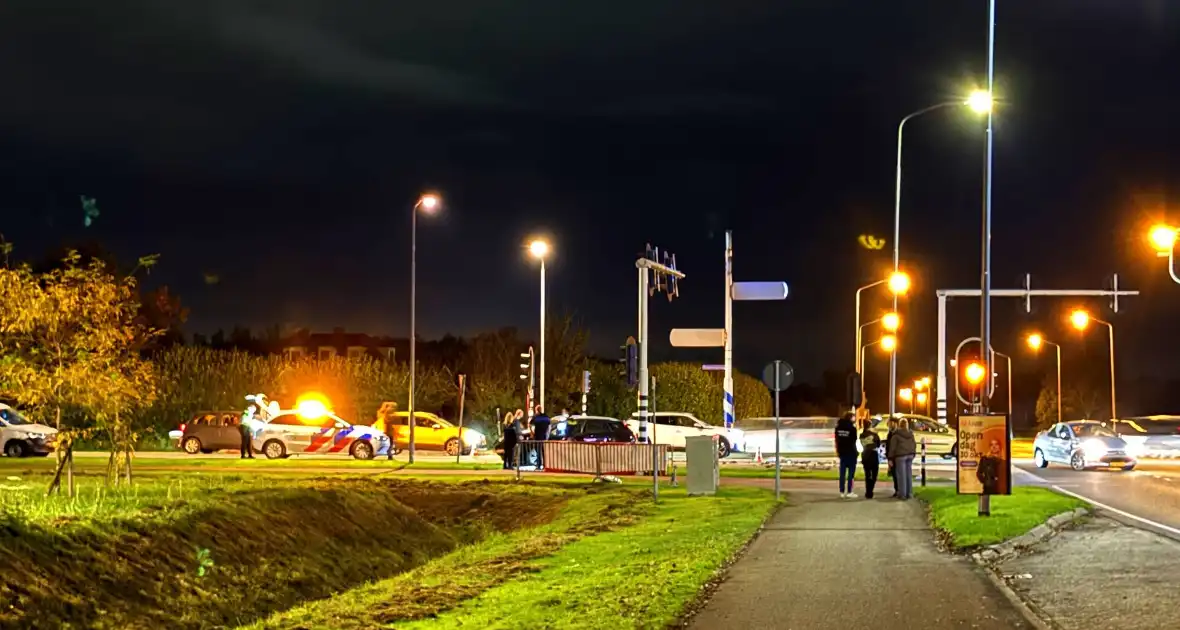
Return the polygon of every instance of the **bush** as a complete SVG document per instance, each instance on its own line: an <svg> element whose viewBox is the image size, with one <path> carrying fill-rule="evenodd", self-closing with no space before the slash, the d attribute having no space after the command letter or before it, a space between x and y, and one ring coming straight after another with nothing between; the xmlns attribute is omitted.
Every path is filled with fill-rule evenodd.
<svg viewBox="0 0 1180 630"><path fill-rule="evenodd" d="M674 362L657 364L651 368L656 380L656 398L655 403L657 411L683 411L691 414L710 424L721 425L724 421L722 404L724 374L704 371L699 364ZM737 419L768 416L771 412L771 398L767 389L757 378L735 371L734 380L735 415Z"/></svg>

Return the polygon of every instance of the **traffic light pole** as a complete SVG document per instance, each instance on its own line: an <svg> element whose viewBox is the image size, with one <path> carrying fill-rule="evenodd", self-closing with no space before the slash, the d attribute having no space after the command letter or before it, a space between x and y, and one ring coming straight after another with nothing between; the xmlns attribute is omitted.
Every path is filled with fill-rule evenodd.
<svg viewBox="0 0 1180 630"><path fill-rule="evenodd" d="M938 342L937 398L936 403L937 419L940 424L947 424L947 372L949 367L946 344L947 340L946 329L946 305L948 298L963 297L981 297L982 290L978 289L943 289L936 292L938 303ZM990 291L991 297L1000 298L1024 298L1027 304L1031 297L1112 297L1112 309L1117 313L1117 299L1121 297L1138 296L1140 292L1116 289L1106 290L1059 290L1053 289L1037 290L1027 289L994 289ZM1117 275L1115 284L1117 288Z"/></svg>
<svg viewBox="0 0 1180 630"><path fill-rule="evenodd" d="M725 235L725 286L724 343L723 412L723 420L725 428L730 428L734 425L735 414L732 349L733 315L733 254L732 231L727 231Z"/></svg>
<svg viewBox="0 0 1180 630"><path fill-rule="evenodd" d="M655 273L679 279L684 278L684 274L670 267L646 258L641 258L635 262L638 272L638 350L639 354L638 387L639 434L637 438L639 443L647 443L649 411L650 375L648 365L648 311L650 274Z"/></svg>

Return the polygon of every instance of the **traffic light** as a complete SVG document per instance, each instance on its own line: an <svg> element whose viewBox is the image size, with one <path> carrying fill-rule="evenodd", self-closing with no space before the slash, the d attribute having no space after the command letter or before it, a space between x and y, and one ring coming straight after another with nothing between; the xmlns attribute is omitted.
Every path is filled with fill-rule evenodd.
<svg viewBox="0 0 1180 630"><path fill-rule="evenodd" d="M861 375L857 372L853 372L848 375L847 385L846 401L849 407L855 410L859 408L863 403L863 391Z"/></svg>
<svg viewBox="0 0 1180 630"><path fill-rule="evenodd" d="M627 386L633 388L637 386L638 382L638 346L634 337L628 337L624 345L620 346L620 350L621 356L619 360L620 366L619 372L620 376L624 378Z"/></svg>
<svg viewBox="0 0 1180 630"><path fill-rule="evenodd" d="M582 393L589 393L591 389L591 373L589 370L585 370L583 376Z"/></svg>
<svg viewBox="0 0 1180 630"><path fill-rule="evenodd" d="M533 353L531 345L528 352L522 353L520 355L522 362L520 365L522 372L520 375L520 380L528 381L532 375ZM525 382L527 386L529 383Z"/></svg>

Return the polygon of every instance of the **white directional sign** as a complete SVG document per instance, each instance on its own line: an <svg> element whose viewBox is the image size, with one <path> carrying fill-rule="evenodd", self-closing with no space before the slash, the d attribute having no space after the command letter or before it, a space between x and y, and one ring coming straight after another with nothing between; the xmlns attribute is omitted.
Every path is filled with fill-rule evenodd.
<svg viewBox="0 0 1180 630"><path fill-rule="evenodd" d="M784 282L734 282L732 290L732 298L737 301L764 301L785 300L788 295L788 285Z"/></svg>
<svg viewBox="0 0 1180 630"><path fill-rule="evenodd" d="M672 329L670 336L670 342L673 347L723 347L725 343L725 329Z"/></svg>

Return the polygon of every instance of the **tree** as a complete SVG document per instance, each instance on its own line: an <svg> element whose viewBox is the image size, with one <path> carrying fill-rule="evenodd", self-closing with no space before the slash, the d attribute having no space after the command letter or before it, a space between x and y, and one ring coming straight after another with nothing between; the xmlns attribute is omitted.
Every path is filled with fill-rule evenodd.
<svg viewBox="0 0 1180 630"><path fill-rule="evenodd" d="M522 405L520 370L520 355L523 345L518 338L516 328L503 328L495 332L479 334L470 341L461 367L468 376L468 387L473 409L486 414L498 407L505 409Z"/></svg>
<svg viewBox="0 0 1180 630"><path fill-rule="evenodd" d="M142 297L142 303L139 316L142 324L147 328L160 331L153 344L154 347L167 347L184 342L184 335L181 326L187 321L189 309L181 305L180 298L172 294L167 286L162 286L146 293Z"/></svg>
<svg viewBox="0 0 1180 630"><path fill-rule="evenodd" d="M1061 414L1063 420L1096 419L1109 419L1109 399L1098 394L1094 388L1083 385L1072 385L1063 389ZM1042 431L1058 421L1056 380L1046 379L1038 396L1035 409L1037 429Z"/></svg>
<svg viewBox="0 0 1180 630"><path fill-rule="evenodd" d="M553 410L572 404L573 399L580 399L583 372L587 367L586 351L587 339L586 331L573 316L567 314L553 319L546 323L546 354L545 358L546 372L546 405Z"/></svg>
<svg viewBox="0 0 1180 630"><path fill-rule="evenodd" d="M136 320L139 309L135 276L115 277L106 263L97 258L84 263L77 252L69 252L61 263L40 274L27 265L0 269L0 292L5 304L20 305L16 308L0 309L0 394L16 401L36 417L52 414L53 424L61 430L63 410L75 410L93 422L65 428L59 435L59 459L64 451L69 462L73 440L101 431L111 437L113 473L129 462L135 439L130 411L154 400L155 386L149 366L139 353L156 332ZM136 269L152 265L156 258L147 256ZM59 484L61 465L51 488Z"/></svg>

